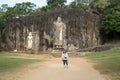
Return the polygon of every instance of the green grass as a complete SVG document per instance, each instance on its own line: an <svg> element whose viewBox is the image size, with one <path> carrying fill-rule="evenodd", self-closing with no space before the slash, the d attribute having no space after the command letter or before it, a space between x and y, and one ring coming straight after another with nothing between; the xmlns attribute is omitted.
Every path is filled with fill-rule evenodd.
<svg viewBox="0 0 120 80"><path fill-rule="evenodd" d="M114 49L110 50L101 52L94 52L91 54L86 55L87 58L92 60L93 62L97 63L95 66L95 67L98 71L99 69L101 73L104 74L110 75L112 78L112 80L120 80L120 49Z"/></svg>
<svg viewBox="0 0 120 80"><path fill-rule="evenodd" d="M4 52L0 52L0 72L10 71L11 70L15 70L16 68L23 67L25 65L37 62L43 61L44 60L40 60L34 59L35 60L31 59L27 59L17 58L12 58L8 56L15 56L15 54L6 53ZM16 55L17 55L17 54L16 53Z"/></svg>

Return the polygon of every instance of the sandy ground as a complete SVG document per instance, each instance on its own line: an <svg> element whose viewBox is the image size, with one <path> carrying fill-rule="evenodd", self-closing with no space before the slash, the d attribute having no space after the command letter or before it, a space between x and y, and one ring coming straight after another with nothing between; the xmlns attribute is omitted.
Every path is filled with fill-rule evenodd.
<svg viewBox="0 0 120 80"><path fill-rule="evenodd" d="M17 74L16 72L12 74L8 74L10 75L5 77L8 77L7 80L109 80L104 78L106 77L102 75L97 71L93 68L93 64L89 63L86 59L78 58L69 58L69 66L68 68L64 68L62 64L61 58L54 58L50 59L50 61L44 62L43 63L39 63L27 66L25 69L19 70L19 71ZM13 76L10 76L11 75Z"/></svg>

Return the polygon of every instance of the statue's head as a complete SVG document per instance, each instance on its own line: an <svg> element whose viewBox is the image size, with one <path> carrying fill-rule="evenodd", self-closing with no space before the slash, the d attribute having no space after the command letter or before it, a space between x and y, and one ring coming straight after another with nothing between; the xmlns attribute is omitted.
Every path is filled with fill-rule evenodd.
<svg viewBox="0 0 120 80"><path fill-rule="evenodd" d="M32 36L32 32L29 32L29 36Z"/></svg>
<svg viewBox="0 0 120 80"><path fill-rule="evenodd" d="M61 17L58 17L57 20L57 22L61 22L62 21Z"/></svg>

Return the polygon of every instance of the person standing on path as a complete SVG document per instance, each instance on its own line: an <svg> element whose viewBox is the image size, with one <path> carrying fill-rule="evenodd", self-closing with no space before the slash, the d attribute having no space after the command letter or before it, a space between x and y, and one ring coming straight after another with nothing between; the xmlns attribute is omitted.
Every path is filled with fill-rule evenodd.
<svg viewBox="0 0 120 80"><path fill-rule="evenodd" d="M62 60L63 62L64 68L67 67L68 69L68 53L65 51L63 52L61 58L62 56Z"/></svg>

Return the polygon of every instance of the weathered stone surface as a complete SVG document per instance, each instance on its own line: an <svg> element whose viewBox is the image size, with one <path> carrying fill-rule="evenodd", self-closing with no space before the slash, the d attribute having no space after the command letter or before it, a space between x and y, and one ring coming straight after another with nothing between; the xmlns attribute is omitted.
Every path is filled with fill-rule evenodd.
<svg viewBox="0 0 120 80"><path fill-rule="evenodd" d="M43 51L47 50L51 50L53 47L55 38L54 38L56 34L55 33L55 29L54 24L58 17L61 17L62 21L65 25L66 27L65 32L66 33L61 35L65 35L64 37L66 45L66 49L72 50L88 48L88 47L92 47L100 45L100 34L99 30L100 20L99 16L92 13L83 11L76 9L68 9L66 10L62 10L52 11L44 14L40 14L36 15L23 17L18 19L13 19L10 21L9 21L8 25L5 29L2 34L2 47L6 48L10 50L15 50L13 49L22 50L26 50L27 42L27 37L29 32L30 32L34 33L33 38L34 36L34 46L33 50Z"/></svg>
<svg viewBox="0 0 120 80"><path fill-rule="evenodd" d="M117 49L118 48L119 50L120 46L120 45L113 44L109 45L110 44L104 44L106 45L101 45L87 48L77 50L79 51L77 52L97 52L109 50L115 48Z"/></svg>

